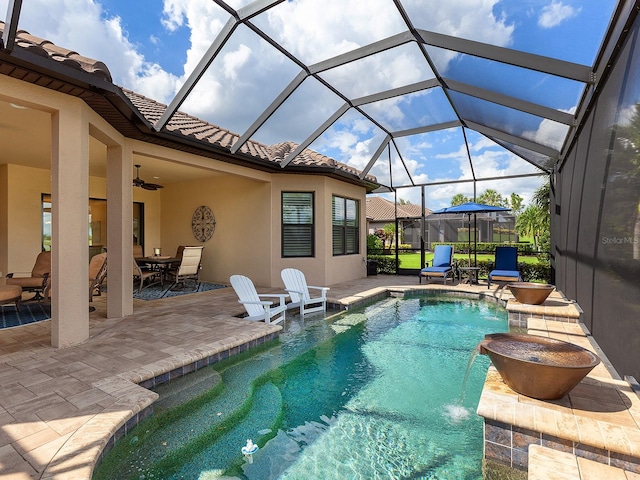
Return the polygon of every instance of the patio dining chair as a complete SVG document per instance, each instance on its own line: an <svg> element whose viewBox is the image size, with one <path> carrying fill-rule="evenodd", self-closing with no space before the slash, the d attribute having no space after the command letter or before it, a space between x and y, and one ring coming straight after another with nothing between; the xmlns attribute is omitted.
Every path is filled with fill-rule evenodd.
<svg viewBox="0 0 640 480"><path fill-rule="evenodd" d="M198 284L199 271L201 268L202 253L205 246L186 246L183 250L181 259L179 265L170 268L167 272L167 278L171 279L184 287L187 280L194 280L194 289L196 289Z"/></svg>
<svg viewBox="0 0 640 480"><path fill-rule="evenodd" d="M266 323L277 323L284 321L287 308L285 301L289 294L258 294L253 283L248 277L241 275L234 275L230 277L230 282L239 300L238 300L244 307L248 315L244 318L251 321L263 321ZM269 298L279 299L279 304L275 305L272 300L265 300Z"/></svg>
<svg viewBox="0 0 640 480"><path fill-rule="evenodd" d="M135 257L132 257L133 277L134 282L138 281L138 294L142 291L145 281L148 281L147 287L160 282L161 280L161 270L152 270L142 269L138 263Z"/></svg>

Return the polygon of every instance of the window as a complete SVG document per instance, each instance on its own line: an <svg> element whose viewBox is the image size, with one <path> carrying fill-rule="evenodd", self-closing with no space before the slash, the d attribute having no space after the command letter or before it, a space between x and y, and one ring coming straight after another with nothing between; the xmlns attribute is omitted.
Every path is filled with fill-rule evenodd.
<svg viewBox="0 0 640 480"><path fill-rule="evenodd" d="M340 197L334 195L332 210L333 240L333 255L355 254L359 253L359 201Z"/></svg>
<svg viewBox="0 0 640 480"><path fill-rule="evenodd" d="M314 196L313 192L282 192L282 257L314 257Z"/></svg>

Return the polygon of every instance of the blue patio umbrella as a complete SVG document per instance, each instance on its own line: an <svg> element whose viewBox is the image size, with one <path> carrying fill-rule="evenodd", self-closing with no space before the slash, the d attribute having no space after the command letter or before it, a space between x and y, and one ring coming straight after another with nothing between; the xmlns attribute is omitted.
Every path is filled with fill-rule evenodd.
<svg viewBox="0 0 640 480"><path fill-rule="evenodd" d="M482 204L474 202L467 202L462 204L441 209L431 212L434 214L446 214L451 213L455 214L458 213L467 214L469 217L469 264L470 266L470 248L471 244L470 231L471 223L470 219L472 214L474 214L474 226L476 222L476 213L486 213L502 211L510 211L510 208L505 207ZM476 248L474 248L474 266L477 266L477 257ZM477 247L477 235L474 229L474 247Z"/></svg>

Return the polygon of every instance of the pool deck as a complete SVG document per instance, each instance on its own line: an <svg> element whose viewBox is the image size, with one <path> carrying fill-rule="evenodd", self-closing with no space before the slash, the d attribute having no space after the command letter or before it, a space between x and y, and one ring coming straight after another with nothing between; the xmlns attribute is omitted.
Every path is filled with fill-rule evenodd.
<svg viewBox="0 0 640 480"><path fill-rule="evenodd" d="M50 344L50 320L0 331L0 479L89 479L102 451L147 413L158 395L144 387L184 374L277 336L281 327L243 320L237 317L243 311L232 289L224 289L152 301L134 300L134 315L125 318L107 319L105 296L94 299L96 311L90 314L90 338L82 344L64 349L53 348ZM329 302L348 308L397 292L420 289L467 293L504 302L511 298L509 291L485 285L444 285L436 283L418 285L416 277L378 275L330 286ZM555 324L560 316L575 322L579 316L576 306L553 294L548 301L533 312L523 312L524 306L509 309L510 318L538 316L539 325ZM640 416L626 415L629 430L634 429L640 443L640 429L635 422ZM591 417L616 413L592 408ZM265 294L279 289L258 289Z"/></svg>

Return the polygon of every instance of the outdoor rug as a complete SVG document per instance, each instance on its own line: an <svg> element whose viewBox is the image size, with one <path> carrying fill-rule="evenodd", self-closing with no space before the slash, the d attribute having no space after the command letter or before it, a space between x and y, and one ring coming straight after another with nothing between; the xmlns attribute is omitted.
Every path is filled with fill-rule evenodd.
<svg viewBox="0 0 640 480"><path fill-rule="evenodd" d="M136 287L133 294L134 298L144 300L152 300L183 295L208 291L228 287L226 285L204 282L198 282L197 286L194 290L193 282L187 282L185 287L176 287L177 283L169 284L165 284L163 289L160 284L152 285L148 287L144 287L139 294Z"/></svg>
<svg viewBox="0 0 640 480"><path fill-rule="evenodd" d="M31 302L29 303L22 303L21 311L17 312L15 306L11 305L0 306L0 329L14 327L44 320L51 318L50 305L36 302Z"/></svg>

